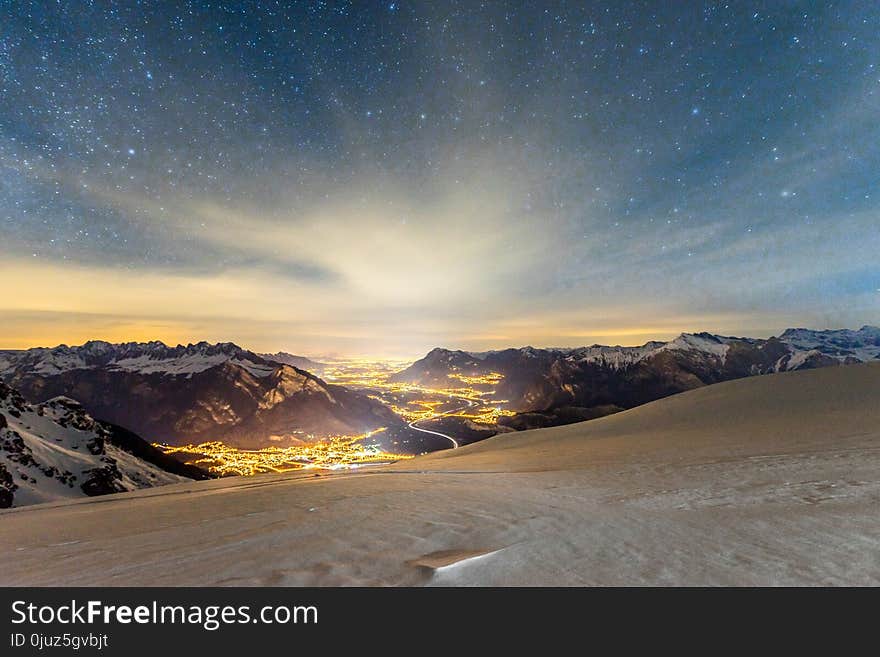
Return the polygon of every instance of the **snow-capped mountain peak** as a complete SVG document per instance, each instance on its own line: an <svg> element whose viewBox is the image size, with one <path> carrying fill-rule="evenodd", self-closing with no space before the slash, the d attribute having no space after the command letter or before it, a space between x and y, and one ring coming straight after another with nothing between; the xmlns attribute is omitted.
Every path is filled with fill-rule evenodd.
<svg viewBox="0 0 880 657"><path fill-rule="evenodd" d="M712 355L724 360L730 348L730 338L720 336L704 332L692 334L690 333L683 333L673 340L657 348L655 351L672 350L678 350Z"/></svg>
<svg viewBox="0 0 880 657"><path fill-rule="evenodd" d="M797 352L815 352L842 361L866 361L880 358L880 328L866 325L857 330L843 329L836 329L820 331L801 328L790 328L783 332L779 339L790 346Z"/></svg>
<svg viewBox="0 0 880 657"><path fill-rule="evenodd" d="M0 507L19 506L67 498L89 496L188 481L187 477L169 471L157 465L169 459L142 440L115 427L94 420L78 402L67 397L56 397L40 404L30 404L15 390L0 382ZM170 469L204 478L205 476L189 466L172 462Z"/></svg>
<svg viewBox="0 0 880 657"><path fill-rule="evenodd" d="M232 362L248 370L255 377L265 377L272 373L277 365L232 343L211 344L206 341L171 347L159 341L142 343L134 342L116 344L95 340L79 346L60 345L52 348L35 348L17 352L9 351L0 354L0 371L13 371L18 374L57 375L71 370L100 368L110 370L189 377L226 362Z"/></svg>

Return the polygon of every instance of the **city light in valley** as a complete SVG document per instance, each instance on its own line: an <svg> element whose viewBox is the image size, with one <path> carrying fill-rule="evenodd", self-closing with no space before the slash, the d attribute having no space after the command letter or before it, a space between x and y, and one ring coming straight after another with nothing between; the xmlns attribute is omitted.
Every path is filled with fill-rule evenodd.
<svg viewBox="0 0 880 657"><path fill-rule="evenodd" d="M426 422L439 417L460 417L480 424L493 425L501 416L513 416L514 412L503 407L507 400L495 398L495 386L505 378L502 374L493 372L482 376L470 376L454 373L448 376L460 385L444 388L432 388L390 380L393 374L411 363L399 361L346 360L334 364L326 370L323 378L329 382L338 383L352 389L365 391L374 398L387 404L397 414L408 421ZM443 407L452 404L461 406L463 401L465 407L452 411Z"/></svg>
<svg viewBox="0 0 880 657"><path fill-rule="evenodd" d="M450 375L456 384L447 388L430 388L391 380L392 375L407 366L408 362L367 360L338 360L327 365L322 376L327 382L362 391L385 404L417 431L430 428L431 421L441 418L455 418L490 427L502 416L514 414L503 407L505 400L494 399L494 389L504 376L495 372L484 376ZM250 475L311 469L337 470L349 469L412 458L412 454L398 453L384 449L369 440L387 430L383 428L357 435L310 437L294 445L269 447L254 450L242 449L216 441L178 446L155 443L157 448L188 463L202 467L219 476ZM452 436L448 436L454 447L459 444Z"/></svg>

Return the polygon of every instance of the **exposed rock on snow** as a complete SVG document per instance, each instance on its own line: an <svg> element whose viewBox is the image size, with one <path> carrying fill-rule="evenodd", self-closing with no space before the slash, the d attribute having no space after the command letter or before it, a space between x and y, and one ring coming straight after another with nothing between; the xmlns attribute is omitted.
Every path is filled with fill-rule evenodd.
<svg viewBox="0 0 880 657"><path fill-rule="evenodd" d="M206 474L197 469L172 460L137 437L117 427L95 421L77 401L64 397L58 397L41 404L31 405L16 391L0 382L0 507L19 506L62 499L106 494L187 481L191 478L209 478Z"/></svg>

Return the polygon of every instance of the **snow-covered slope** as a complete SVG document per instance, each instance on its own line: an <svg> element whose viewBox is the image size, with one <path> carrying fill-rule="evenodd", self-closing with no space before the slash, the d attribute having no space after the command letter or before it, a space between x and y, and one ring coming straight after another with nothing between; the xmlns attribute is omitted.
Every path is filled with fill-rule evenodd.
<svg viewBox="0 0 880 657"><path fill-rule="evenodd" d="M613 368L617 368L637 362L667 344L659 341L651 341L642 346L631 347L596 345L568 350L564 350L566 358L576 361L599 363Z"/></svg>
<svg viewBox="0 0 880 657"><path fill-rule="evenodd" d="M818 353L842 361L855 361L864 362L880 359L880 328L869 326L864 326L858 330L841 329L835 330L818 331L800 328L796 329L788 329L778 338L783 342L791 346L796 352L805 353Z"/></svg>
<svg viewBox="0 0 880 657"><path fill-rule="evenodd" d="M96 421L86 413L78 402L64 397L58 397L41 404L31 405L13 389L0 382L0 507L20 506L62 499L105 494L187 481L191 478L172 473L132 453L148 454L153 450L158 461L163 456L143 441L138 445L133 442L134 438L119 428ZM174 469L181 471L194 470L180 463Z"/></svg>

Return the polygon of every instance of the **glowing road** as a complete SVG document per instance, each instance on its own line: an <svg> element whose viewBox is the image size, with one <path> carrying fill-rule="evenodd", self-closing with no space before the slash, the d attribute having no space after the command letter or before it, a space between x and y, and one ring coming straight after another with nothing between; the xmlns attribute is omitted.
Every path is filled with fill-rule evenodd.
<svg viewBox="0 0 880 657"><path fill-rule="evenodd" d="M412 421L408 425L410 428L420 432L439 436L448 440L452 443L453 448L458 448L459 444L455 438L443 433L418 427L417 423L432 420L459 412L465 408L471 407L475 404L472 400L466 399L461 400L466 402L466 405L459 407L450 410L427 419L420 419Z"/></svg>

